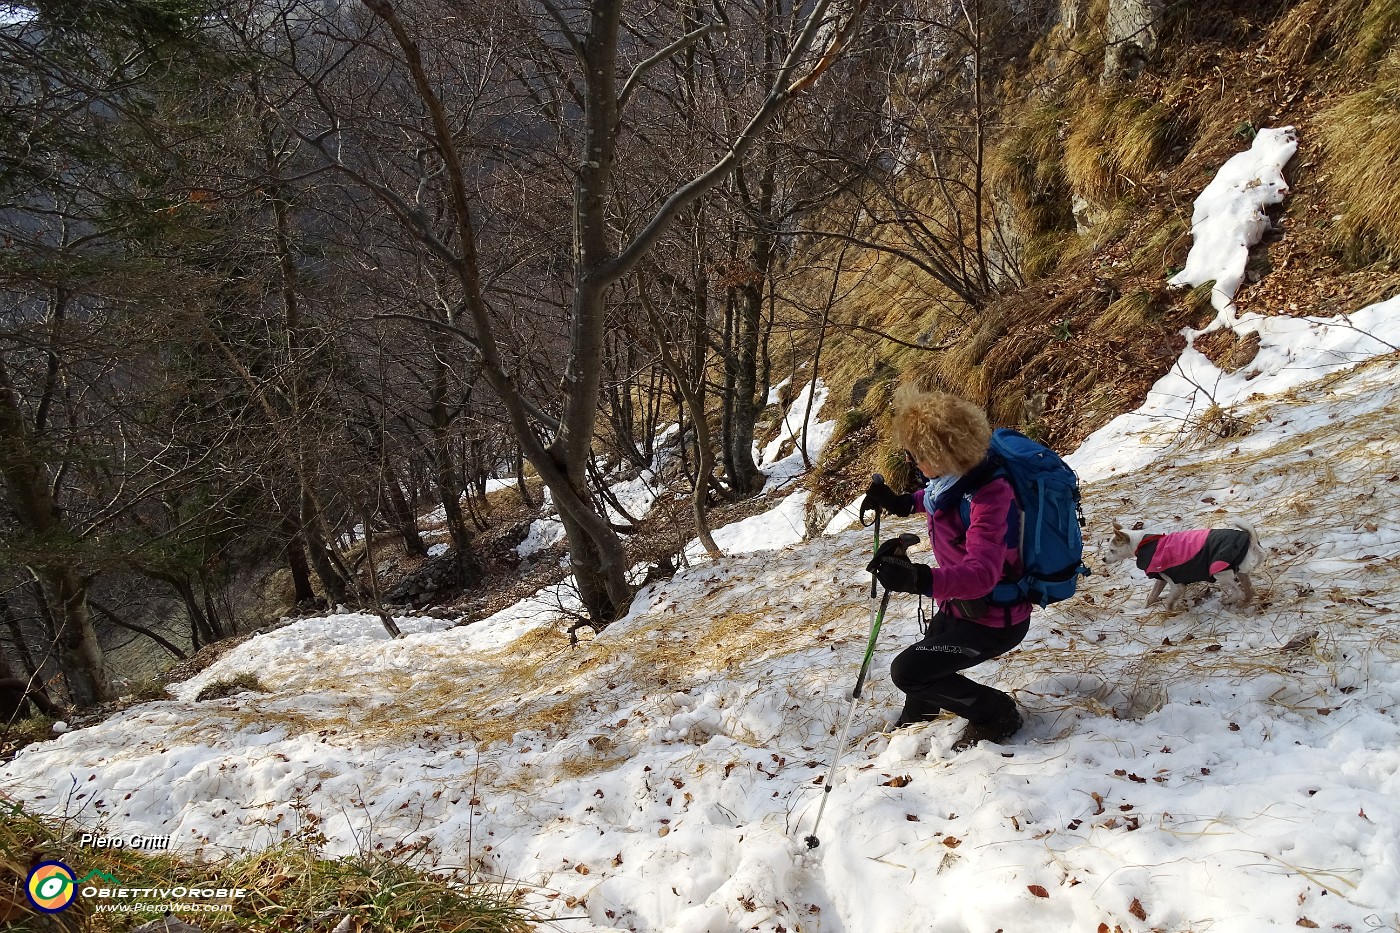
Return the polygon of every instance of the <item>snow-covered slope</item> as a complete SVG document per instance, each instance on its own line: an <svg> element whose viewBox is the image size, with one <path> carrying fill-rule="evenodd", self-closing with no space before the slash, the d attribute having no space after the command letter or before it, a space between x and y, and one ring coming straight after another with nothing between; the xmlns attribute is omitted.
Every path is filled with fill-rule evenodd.
<svg viewBox="0 0 1400 933"><path fill-rule="evenodd" d="M308 825L327 836L330 853L420 845L438 865L470 865L523 886L552 929L720 933L733 930L910 933L946 931L1393 929L1400 923L1400 583L1399 301L1335 322L1260 320L1261 355L1238 375L1222 375L1191 350L1137 413L1110 423L1071 458L1084 475L1091 537L1101 537L1114 517L1175 529L1242 515L1259 527L1270 558L1255 580L1262 600L1247 612L1229 612L1205 589L1177 613L1143 609L1146 581L1122 567L1093 575L1075 600L1038 613L1022 648L974 673L1014 691L1028 724L1012 743L950 754L956 720L884 734L899 705L886 673L890 657L915 637L914 599L895 597L815 849L804 846L868 632L868 531L855 527L814 540L702 563L640 593L628 617L571 650L557 593L547 593L468 628L403 618L404 640L388 641L376 617L350 614L298 622L245 643L165 700L27 750L0 772L0 789L37 810L66 813L119 834L171 835L178 849L208 856L266 846ZM204 684L253 672L270 692L195 703ZM1202 425L1206 389L1248 432L1222 439ZM914 519L886 522L885 532L920 529Z"/></svg>

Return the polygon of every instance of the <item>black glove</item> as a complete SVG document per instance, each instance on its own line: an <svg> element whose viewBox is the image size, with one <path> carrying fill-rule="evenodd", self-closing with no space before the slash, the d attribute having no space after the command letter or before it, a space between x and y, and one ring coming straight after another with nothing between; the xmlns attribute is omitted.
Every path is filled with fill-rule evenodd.
<svg viewBox="0 0 1400 933"><path fill-rule="evenodd" d="M883 482L873 482L868 488L860 506L860 513L862 520L867 511L884 511L897 516L906 517L913 513L914 499L912 494L897 494Z"/></svg>
<svg viewBox="0 0 1400 933"><path fill-rule="evenodd" d="M932 574L929 566L922 564L913 564L902 552L875 556L868 567L887 591L930 596L932 587Z"/></svg>

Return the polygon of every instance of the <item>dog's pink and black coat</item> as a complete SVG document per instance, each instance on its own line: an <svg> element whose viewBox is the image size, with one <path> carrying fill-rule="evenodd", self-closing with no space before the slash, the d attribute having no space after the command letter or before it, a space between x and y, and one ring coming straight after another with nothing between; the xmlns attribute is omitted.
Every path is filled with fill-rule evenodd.
<svg viewBox="0 0 1400 933"><path fill-rule="evenodd" d="M1201 529L1170 533L1145 535L1135 552L1136 565L1151 578L1168 580L1181 585L1211 581L1215 575L1225 570L1239 570L1249 553L1252 540L1247 532L1230 528L1217 529Z"/></svg>

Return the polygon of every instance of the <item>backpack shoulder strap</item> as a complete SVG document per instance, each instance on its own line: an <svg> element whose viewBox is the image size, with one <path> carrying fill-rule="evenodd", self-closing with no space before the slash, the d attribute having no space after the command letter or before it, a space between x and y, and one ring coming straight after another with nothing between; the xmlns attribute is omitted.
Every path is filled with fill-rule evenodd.
<svg viewBox="0 0 1400 933"><path fill-rule="evenodd" d="M1005 474L1005 463L994 452L979 464L960 478L950 487L940 495L934 505L934 511L945 511L961 505L965 500L965 496L977 491L997 477Z"/></svg>

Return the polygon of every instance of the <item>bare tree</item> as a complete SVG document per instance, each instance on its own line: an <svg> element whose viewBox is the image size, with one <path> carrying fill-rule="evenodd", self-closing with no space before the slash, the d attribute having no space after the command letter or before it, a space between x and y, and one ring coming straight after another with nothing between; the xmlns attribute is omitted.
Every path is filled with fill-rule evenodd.
<svg viewBox="0 0 1400 933"><path fill-rule="evenodd" d="M622 541L587 493L612 288L638 265L676 219L735 171L787 104L837 59L861 4L842 17L829 16L830 0L816 1L785 58L774 65L768 95L718 149L708 167L680 185L648 192L647 204L618 205L621 146L638 100L653 93L647 81L654 68L724 29L724 20L714 17L647 49L622 37L654 34L654 24L624 26L622 2L595 0L568 10L546 0L519 9L415 8L411 14L385 0L364 0L380 28L340 15L333 30L339 44L321 48L314 62L293 61L304 87L329 120L320 129L301 124L300 134L333 168L380 200L415 241L454 277L454 293L438 326L464 340L509 419L525 457L548 486L567 532L575 580L590 619L600 627L626 608L631 596ZM571 232L560 381L547 395L530 380L502 315L499 282L483 275L504 266L501 255L482 253L483 183L499 184L505 161L497 154L497 177L487 180L481 168L490 122L473 75L514 80L510 100L528 107L500 117L540 153L539 138L571 141L569 215L553 221ZM406 83L417 102L417 111L394 116L396 138L363 107L353 113L332 91L333 78L356 68L373 83L369 96ZM620 238L614 224L629 211L646 215ZM811 53L824 31L823 52ZM572 57L572 67L562 65L559 53Z"/></svg>
<svg viewBox="0 0 1400 933"><path fill-rule="evenodd" d="M696 469L692 490L692 514L698 539L710 557L720 557L722 552L714 540L707 518L707 502L710 490L718 485L713 478L715 459L705 402L706 368L705 364L704 319L702 309L692 308L690 314L672 315L668 319L651 299L645 281L639 285L639 301L645 310L658 357L671 377L695 432ZM672 351L685 345L675 339L676 324L685 322L688 317L691 322L701 322L698 340L692 323L691 346L693 353L688 361Z"/></svg>
<svg viewBox="0 0 1400 933"><path fill-rule="evenodd" d="M256 300L253 250L234 248L231 260L213 255L234 244L231 203L268 211L265 255L287 266L296 263L286 192L249 186L211 211L224 194L198 185L188 158L257 138L236 133L214 145L208 139L236 123L196 78L201 69L225 67L194 9L136 0L120 6L44 5L32 19L7 20L0 28L0 70L16 131L0 141L0 210L8 261L0 283L7 309L0 317L0 477L3 481L4 564L26 568L36 584L38 618L75 702L84 706L112 695L102 639L120 629L152 638L174 653L182 647L91 598L98 581L125 575L163 581L187 611L193 647L227 634L232 614L221 594L232 559L259 561L268 537L258 530L268 509L269 439L287 426L275 408L256 439L247 412L273 395L250 329L230 339ZM277 295L298 298L295 278L287 274ZM208 365L209 349L230 363L219 373ZM298 363L310 355L295 345Z"/></svg>

